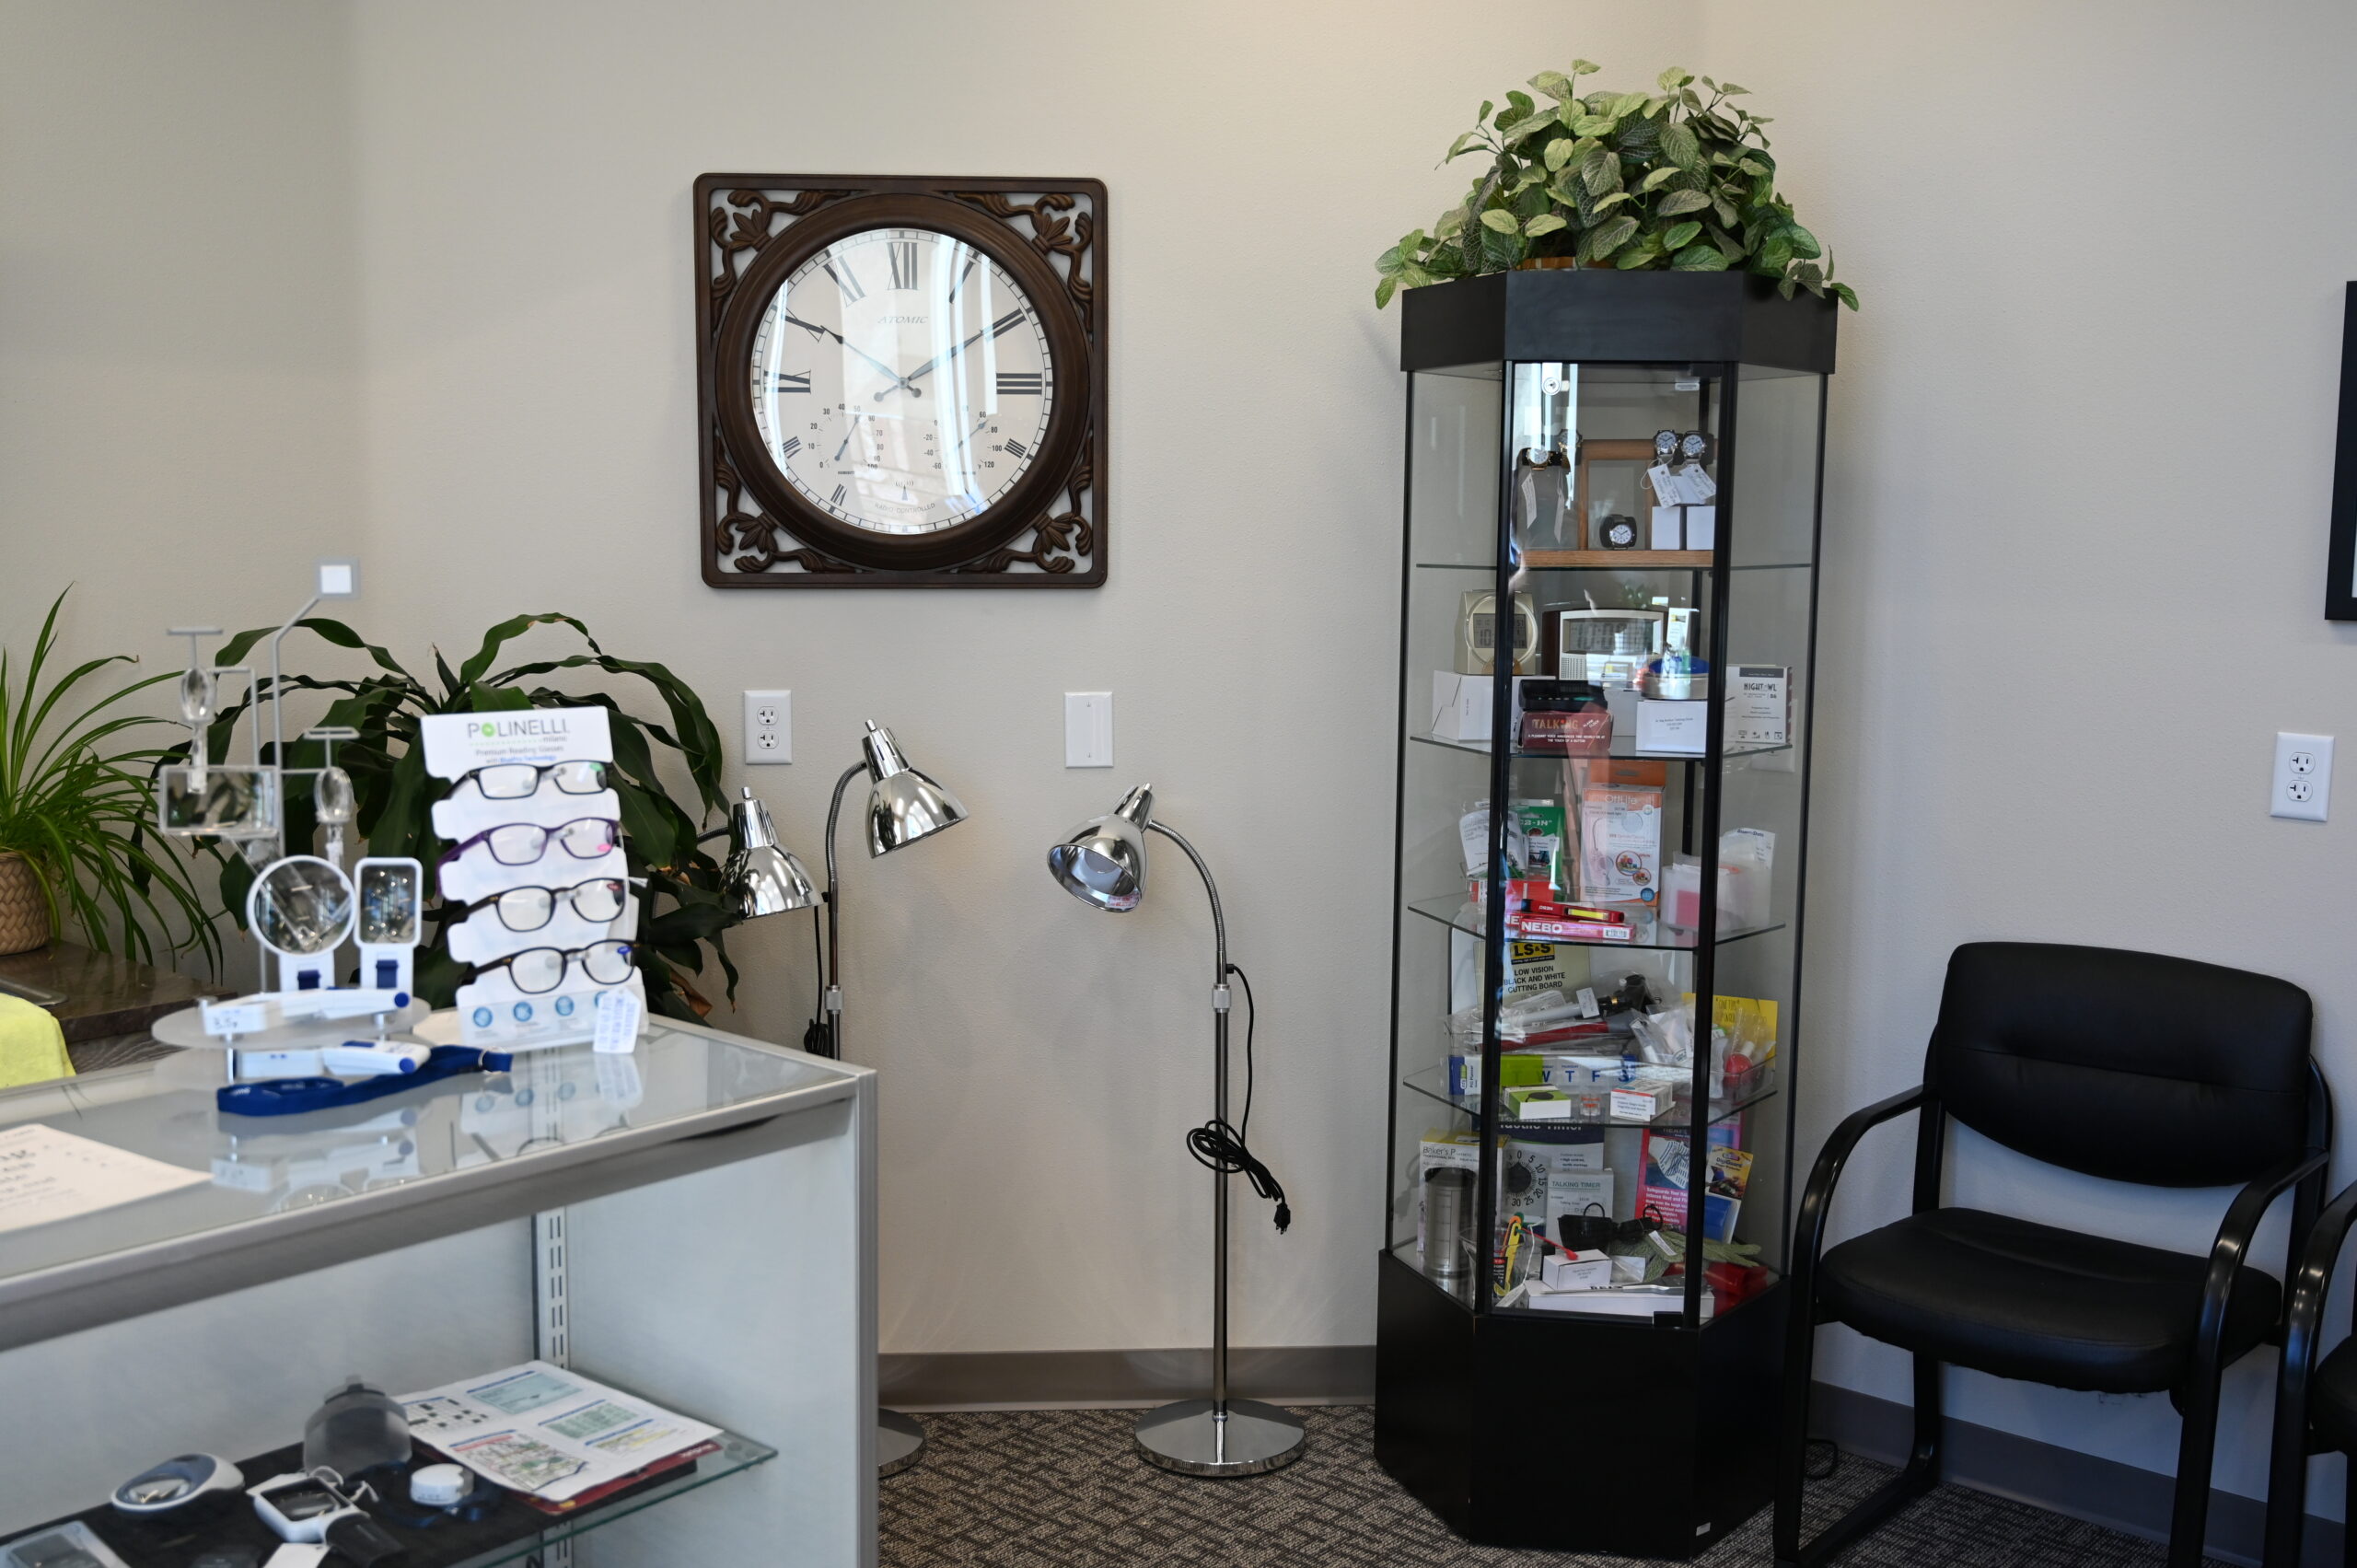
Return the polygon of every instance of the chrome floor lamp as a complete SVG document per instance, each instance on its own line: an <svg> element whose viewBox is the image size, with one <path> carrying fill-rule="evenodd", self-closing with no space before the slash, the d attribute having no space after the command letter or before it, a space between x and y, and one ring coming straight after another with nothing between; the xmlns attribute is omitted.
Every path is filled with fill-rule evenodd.
<svg viewBox="0 0 2357 1568"><path fill-rule="evenodd" d="M845 791L864 772L870 780L865 834L871 858L882 856L965 819L969 813L953 794L906 762L890 732L869 721L862 739L863 759L840 776L831 797L825 842L826 909L821 1026L815 1026L809 1046L815 1054L842 1058L843 997L840 982L840 887L836 836ZM732 809L731 850L724 878L744 918L811 907L819 900L797 860L779 846L768 813L749 789ZM877 1414L878 1474L887 1478L916 1463L927 1440L922 1423L904 1413L886 1409Z"/></svg>
<svg viewBox="0 0 2357 1568"><path fill-rule="evenodd" d="M1274 1200L1281 1231L1291 1219L1281 1188L1246 1145L1242 1131L1228 1123L1230 975L1245 976L1228 961L1223 909L1209 867L1188 840L1154 818L1151 786L1133 788L1110 815L1089 820L1048 852L1048 866L1058 884L1087 905L1123 913L1141 904L1145 889L1147 831L1160 832L1180 847L1201 875L1209 898L1214 927L1214 1118L1189 1133L1189 1150L1215 1175L1212 1397L1167 1403L1142 1416L1133 1432L1142 1455L1159 1468L1198 1476L1239 1477L1276 1470L1301 1456L1306 1437L1302 1422L1275 1405L1230 1398L1228 1388L1229 1177L1246 1173L1261 1195ZM1250 1091L1248 1079L1246 1121L1248 1128Z"/></svg>

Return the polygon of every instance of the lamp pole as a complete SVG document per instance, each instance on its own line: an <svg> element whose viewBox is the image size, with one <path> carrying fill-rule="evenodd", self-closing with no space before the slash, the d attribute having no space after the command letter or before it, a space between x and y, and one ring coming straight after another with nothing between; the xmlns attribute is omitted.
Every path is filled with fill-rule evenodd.
<svg viewBox="0 0 2357 1568"><path fill-rule="evenodd" d="M1148 820L1147 829L1167 837L1184 852L1203 880L1214 925L1215 966L1212 1001L1214 1021L1214 1076L1215 1121L1228 1126L1230 985L1223 906L1213 878L1204 860L1186 838L1159 820ZM1213 1375L1212 1412L1219 1457L1225 1458L1225 1425L1228 1418L1229 1170L1214 1167L1213 1173L1214 1187L1214 1274L1213 1317Z"/></svg>

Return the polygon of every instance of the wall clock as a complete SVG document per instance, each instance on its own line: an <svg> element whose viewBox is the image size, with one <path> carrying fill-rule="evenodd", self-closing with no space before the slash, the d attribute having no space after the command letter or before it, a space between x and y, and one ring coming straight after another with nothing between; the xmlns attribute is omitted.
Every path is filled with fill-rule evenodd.
<svg viewBox="0 0 2357 1568"><path fill-rule="evenodd" d="M706 174L695 183L704 580L721 587L1098 587L1107 579L1104 185L1095 181Z"/></svg>

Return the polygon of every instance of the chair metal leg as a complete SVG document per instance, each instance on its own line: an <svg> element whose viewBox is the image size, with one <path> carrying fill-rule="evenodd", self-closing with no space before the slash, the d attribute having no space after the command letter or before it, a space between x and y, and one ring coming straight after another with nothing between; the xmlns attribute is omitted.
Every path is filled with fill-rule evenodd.
<svg viewBox="0 0 2357 1568"><path fill-rule="evenodd" d="M1915 1356L1915 1436L1912 1449L1903 1470L1804 1545L1800 1540L1805 1434L1807 1353L1800 1352L1801 1392L1795 1400L1793 1383L1788 1381L1776 1504L1774 1540L1778 1568L1820 1568L1917 1498L1933 1490L1938 1483L1943 1413L1940 1362L1924 1354ZM1794 1354L1788 1352L1787 1379L1794 1376ZM1796 1423L1793 1414L1796 1404L1800 1413Z"/></svg>
<svg viewBox="0 0 2357 1568"><path fill-rule="evenodd" d="M2169 1541L2165 1568L2199 1568L2202 1560L2212 1467L2219 1392L2219 1380L2214 1373L2207 1378L2196 1375L2195 1386L2186 1394Z"/></svg>
<svg viewBox="0 0 2357 1568"><path fill-rule="evenodd" d="M2344 1520L2342 1541L2342 1558L2345 1568L2357 1568L2357 1519ZM2351 1493L2357 1493L2357 1457L2352 1457L2349 1462L2350 1479L2346 1485ZM2297 1568L2298 1560L2296 1555L2293 1560L2294 1568Z"/></svg>
<svg viewBox="0 0 2357 1568"><path fill-rule="evenodd" d="M1785 1361L1782 1407L1778 1443L1772 1519L1772 1542L1776 1562L1788 1567L1801 1562L1802 1511L1805 1475L1809 1397L1812 1385L1815 1327L1809 1301L1795 1298L1789 1307L1792 1317Z"/></svg>
<svg viewBox="0 0 2357 1568"><path fill-rule="evenodd" d="M2287 1374L2278 1389L2265 1520L2262 1568L2300 1568L2304 1549L2305 1505L2309 1458L2305 1378ZM2352 1568L2357 1568L2357 1527L2344 1533L2344 1560Z"/></svg>

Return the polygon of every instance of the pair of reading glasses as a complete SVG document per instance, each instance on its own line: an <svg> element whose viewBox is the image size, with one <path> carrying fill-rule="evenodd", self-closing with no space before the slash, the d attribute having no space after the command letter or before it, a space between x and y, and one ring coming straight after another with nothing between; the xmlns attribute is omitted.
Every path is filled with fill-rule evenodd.
<svg viewBox="0 0 2357 1568"><path fill-rule="evenodd" d="M472 781L482 799L525 799L537 794L543 780L553 780L558 793L579 796L600 793L605 787L605 762L594 761L573 761L546 765L521 763L495 764L475 769L460 776L457 786Z"/></svg>
<svg viewBox="0 0 2357 1568"><path fill-rule="evenodd" d="M505 970L518 994L536 995L556 990L563 981L569 967L576 961L589 979L598 984L619 984L631 978L633 944L611 938L572 951L552 947L529 948L491 963L472 967L470 978L478 978Z"/></svg>
<svg viewBox="0 0 2357 1568"><path fill-rule="evenodd" d="M559 909L568 903L577 915L594 924L609 923L620 917L625 902L626 884L623 878L595 878L565 888L527 887L513 889L480 900L467 909L461 918L468 918L486 908L495 908L501 923L510 932L528 933L547 927Z"/></svg>
<svg viewBox="0 0 2357 1568"><path fill-rule="evenodd" d="M584 817L553 828L529 824L508 824L483 830L444 854L437 864L445 866L454 863L476 843L486 844L494 862L512 866L533 864L541 858L552 839L575 859L596 859L611 852L618 841L621 825L619 820Z"/></svg>

